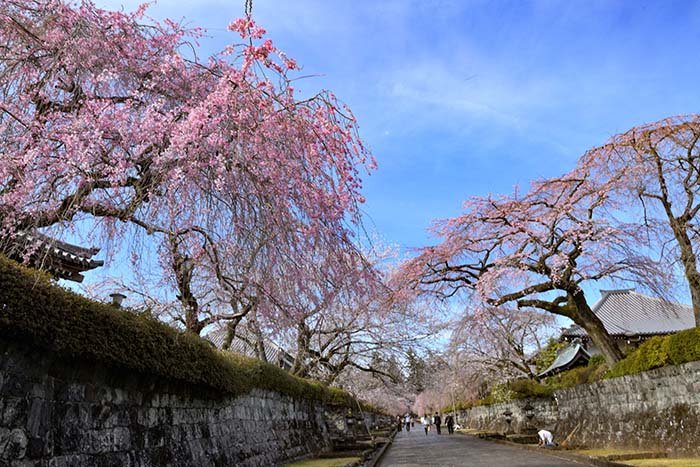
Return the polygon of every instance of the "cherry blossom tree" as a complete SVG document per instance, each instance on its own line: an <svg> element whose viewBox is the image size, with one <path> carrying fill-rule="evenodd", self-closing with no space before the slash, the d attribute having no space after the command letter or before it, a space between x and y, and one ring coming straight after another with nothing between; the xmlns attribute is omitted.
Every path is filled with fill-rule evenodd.
<svg viewBox="0 0 700 467"><path fill-rule="evenodd" d="M276 303L280 311L275 325L285 328L283 345L295 358L292 373L301 376L312 376L331 384L344 373L360 371L371 373L387 378L393 377L381 368L385 362L399 359L408 349L421 347L426 339L441 328L441 316L430 315L416 302L399 302L391 300L393 292L387 285L380 263L386 261L387 251L375 251L370 255L359 251L347 252L343 264L329 264L335 255L313 254L314 261L303 262L307 272L290 275L285 284L288 291L277 296L286 296L288 301ZM332 280L328 272L331 267L346 267L344 274L337 272Z"/></svg>
<svg viewBox="0 0 700 467"><path fill-rule="evenodd" d="M659 251L665 251L668 244L675 244L675 248L671 251L680 262L689 288L695 316L696 326L700 325L700 274L698 262L698 240L700 232L699 214L700 208L700 115L694 115L672 117L648 124L639 126L612 138L604 145L587 152L579 161L579 166L590 171L600 183L614 183L615 194L621 197L627 215L640 214L639 224L653 235L649 236L658 240L654 247Z"/></svg>
<svg viewBox="0 0 700 467"><path fill-rule="evenodd" d="M183 327L197 333L219 319L237 323L253 309L263 316L277 310L279 283L303 259L298 255L310 245L337 253L336 262L342 264L352 243L353 227L359 220L361 173L374 169L374 161L358 137L356 121L351 112L327 92L299 99L288 76L298 65L278 50L249 16L232 22L229 29L243 40L204 61L196 56L196 41L203 31L186 29L171 21L157 22L145 19L143 7L132 13L102 11L87 0L76 6L62 0L7 0L0 5L0 149L0 237L7 243L21 230L52 228L54 234L87 223L96 236L127 246L126 235L137 236L160 257L161 275L149 281L148 288L169 286L177 295ZM134 269L145 268L134 253Z"/></svg>
<svg viewBox="0 0 700 467"><path fill-rule="evenodd" d="M474 364L480 365L483 373L499 380L526 377L532 379L538 379L531 365L531 356L543 349L554 332L554 315L531 309L524 309L519 312L500 308L486 307L479 307L473 311L460 318L452 334L449 347L450 351L461 353Z"/></svg>
<svg viewBox="0 0 700 467"><path fill-rule="evenodd" d="M412 406L412 412L417 414L420 416L432 416L434 412L440 412L443 407L449 405L450 401L449 396L439 388L429 388L416 395L414 403Z"/></svg>
<svg viewBox="0 0 700 467"><path fill-rule="evenodd" d="M413 409L416 413L431 413L437 410L453 411L459 403L476 401L490 395L495 388L517 378L537 378L531 367L532 356L547 344L547 336L551 335L554 316L548 313L534 310L517 311L478 305L472 309L453 326L449 344L441 354L428 354L422 365L428 370L420 389L416 394Z"/></svg>
<svg viewBox="0 0 700 467"><path fill-rule="evenodd" d="M406 385L399 361L393 358L378 357L371 365L381 369L381 373L363 371L356 368L350 368L346 371L336 380L336 384L348 391L361 400L383 409L388 413L397 415L406 413L413 403L413 395Z"/></svg>
<svg viewBox="0 0 700 467"><path fill-rule="evenodd" d="M464 203L465 214L436 223L434 230L444 240L438 246L423 249L419 255L406 263L398 280L404 283L403 287L448 298L462 290L475 290L481 299L493 307L514 303L520 308L534 307L569 318L583 327L608 361L612 363L620 359L622 354L592 310L582 284L604 279L638 283L658 290L662 290L665 277L657 263L629 248L640 241L638 229L618 222L610 222L606 216L609 186L593 182L586 170L577 170L559 179L535 182L525 195L517 193L510 197L474 197Z"/></svg>
<svg viewBox="0 0 700 467"><path fill-rule="evenodd" d="M485 371L480 363L472 359L470 355L460 352L455 352L448 348L444 353L427 353L424 357L424 362L427 372L427 377L423 386L414 396L413 412L421 415L425 414L430 415L437 411L453 411L458 402L476 400L484 395L479 392L486 383L494 384L501 381Z"/></svg>

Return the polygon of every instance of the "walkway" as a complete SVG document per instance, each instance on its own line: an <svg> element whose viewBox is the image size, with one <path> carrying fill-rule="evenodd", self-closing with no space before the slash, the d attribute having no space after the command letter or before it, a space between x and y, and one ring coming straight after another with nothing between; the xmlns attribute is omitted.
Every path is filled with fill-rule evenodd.
<svg viewBox="0 0 700 467"><path fill-rule="evenodd" d="M450 467L454 466L493 467L511 466L516 467L558 467L587 465L551 455L527 450L482 440L475 437L456 434L450 436L446 434L446 429L443 429L443 434L438 436L433 429L427 436L417 423L415 429L408 433L404 431L398 433L393 443L383 457L380 467L404 467L433 466Z"/></svg>

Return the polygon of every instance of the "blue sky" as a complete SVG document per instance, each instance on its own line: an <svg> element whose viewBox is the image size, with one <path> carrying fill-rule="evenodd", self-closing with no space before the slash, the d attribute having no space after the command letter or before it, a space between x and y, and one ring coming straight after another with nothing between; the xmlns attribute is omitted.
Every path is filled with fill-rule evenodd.
<svg viewBox="0 0 700 467"><path fill-rule="evenodd" d="M578 156L588 148L601 144L611 135L641 123L700 110L700 93L696 90L700 69L697 51L700 40L700 1L605 1L581 0L543 1L253 0L253 15L279 47L301 64L305 75L314 75L301 85L308 92L322 88L332 90L352 108L359 120L362 136L376 156L380 168L365 181L365 222L388 241L406 248L419 247L431 241L426 229L432 219L459 214L461 202L469 196L511 191L514 185L525 186L532 178L556 176L572 167ZM243 0L159 1L148 11L157 19L168 17L208 29L210 38L203 41L200 53L206 55L238 39L224 29L229 22L243 12ZM98 6L133 9L138 1L98 0Z"/></svg>

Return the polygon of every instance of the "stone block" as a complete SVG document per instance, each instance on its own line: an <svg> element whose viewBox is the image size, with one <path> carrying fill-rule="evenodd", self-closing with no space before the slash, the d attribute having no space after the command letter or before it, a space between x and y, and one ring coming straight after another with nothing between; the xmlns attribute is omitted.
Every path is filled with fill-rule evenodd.
<svg viewBox="0 0 700 467"><path fill-rule="evenodd" d="M0 460L7 462L24 459L26 455L29 440L26 434L23 430L18 428L12 429L4 428L0 427Z"/></svg>
<svg viewBox="0 0 700 467"><path fill-rule="evenodd" d="M10 397L3 396L2 413L0 419L0 426L7 427L13 427L26 426L28 410L28 402L26 398Z"/></svg>
<svg viewBox="0 0 700 467"><path fill-rule="evenodd" d="M40 437L49 431L52 417L52 402L37 398L30 399L26 425L29 436Z"/></svg>

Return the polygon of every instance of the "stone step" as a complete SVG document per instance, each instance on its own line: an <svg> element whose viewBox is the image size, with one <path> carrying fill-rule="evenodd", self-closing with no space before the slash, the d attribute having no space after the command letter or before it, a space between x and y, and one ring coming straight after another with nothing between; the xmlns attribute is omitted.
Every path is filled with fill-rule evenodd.
<svg viewBox="0 0 700 467"><path fill-rule="evenodd" d="M473 435L479 438L484 439L505 439L506 437L504 434L496 432L475 432L477 433L473 433Z"/></svg>
<svg viewBox="0 0 700 467"><path fill-rule="evenodd" d="M505 437L509 441L521 444L537 444L539 440L538 435L526 434L512 434Z"/></svg>

